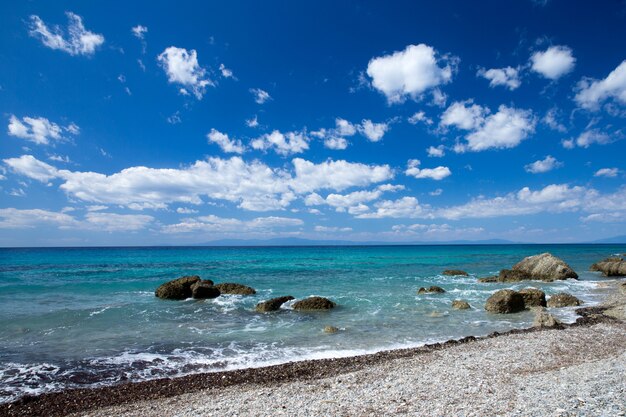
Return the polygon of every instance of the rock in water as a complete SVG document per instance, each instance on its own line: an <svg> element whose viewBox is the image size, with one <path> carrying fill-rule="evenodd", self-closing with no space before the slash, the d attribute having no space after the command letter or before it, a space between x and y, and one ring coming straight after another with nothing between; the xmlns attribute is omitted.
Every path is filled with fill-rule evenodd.
<svg viewBox="0 0 626 417"><path fill-rule="evenodd" d="M559 293L552 296L547 302L547 306L552 308L556 308L572 306L578 306L583 303L579 299L572 295L565 293Z"/></svg>
<svg viewBox="0 0 626 417"><path fill-rule="evenodd" d="M183 300L192 297L192 293L191 286L201 280L199 276L186 276L164 283L156 289L155 294L158 297L164 299Z"/></svg>
<svg viewBox="0 0 626 417"><path fill-rule="evenodd" d="M593 264L590 268L591 271L598 271L602 272L604 276L626 276L626 263L622 257L610 257L598 262Z"/></svg>
<svg viewBox="0 0 626 417"><path fill-rule="evenodd" d="M531 275L525 271L511 270L507 269L503 269L496 278L496 282L518 282L524 280L529 280L533 279Z"/></svg>
<svg viewBox="0 0 626 417"><path fill-rule="evenodd" d="M334 308L337 304L326 298L314 296L298 301L293 304L293 310L328 310Z"/></svg>
<svg viewBox="0 0 626 417"><path fill-rule="evenodd" d="M325 326L323 330L324 330L325 333L329 334L333 334L338 332L340 330L336 327L332 326Z"/></svg>
<svg viewBox="0 0 626 417"><path fill-rule="evenodd" d="M491 283L498 282L498 276L492 276L488 277L479 278L478 281L478 282L483 283Z"/></svg>
<svg viewBox="0 0 626 417"><path fill-rule="evenodd" d="M195 299L205 299L216 298L221 294L219 290L213 285L213 281L209 280L203 280L193 284L191 287L192 293L192 297Z"/></svg>
<svg viewBox="0 0 626 417"><path fill-rule="evenodd" d="M294 296L285 296L281 297L274 298L263 302L258 303L256 306L256 312L270 312L279 310L282 305L286 302L294 299Z"/></svg>
<svg viewBox="0 0 626 417"><path fill-rule="evenodd" d="M463 300L454 300L452 303L452 308L462 310L466 309L470 309L471 307L469 303Z"/></svg>
<svg viewBox="0 0 626 417"><path fill-rule="evenodd" d="M518 292L522 295L524 300L525 308L536 307L546 307L546 300L545 293L539 289L533 288L525 288Z"/></svg>
<svg viewBox="0 0 626 417"><path fill-rule="evenodd" d="M505 289L498 291L489 297L485 305L485 309L490 312L497 313L515 313L524 310L524 299L521 294L512 290Z"/></svg>
<svg viewBox="0 0 626 417"><path fill-rule="evenodd" d="M561 327L561 323L556 319L549 313L547 311L544 307L536 307L532 309L535 310L535 316L533 324L534 327L546 328Z"/></svg>
<svg viewBox="0 0 626 417"><path fill-rule="evenodd" d="M256 293L255 289L245 285L234 283L221 283L214 286L223 294L249 295L257 294Z"/></svg>
<svg viewBox="0 0 626 417"><path fill-rule="evenodd" d="M448 270L444 270L442 274L442 275L451 276L466 276L470 275L465 271L456 269L450 269Z"/></svg>
<svg viewBox="0 0 626 417"><path fill-rule="evenodd" d="M512 267L512 271L518 271L529 276L533 279L548 281L561 280L572 278L577 279L578 277L577 273L567 264L562 260L548 253L545 253L528 257L527 257Z"/></svg>
<svg viewBox="0 0 626 417"><path fill-rule="evenodd" d="M427 288L422 287L419 289L417 293L419 294L434 293L445 293L446 291L442 288L438 286L431 286Z"/></svg>

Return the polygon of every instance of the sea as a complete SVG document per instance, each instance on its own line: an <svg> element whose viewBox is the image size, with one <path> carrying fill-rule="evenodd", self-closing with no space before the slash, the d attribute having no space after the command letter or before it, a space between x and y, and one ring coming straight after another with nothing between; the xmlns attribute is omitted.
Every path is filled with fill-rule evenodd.
<svg viewBox="0 0 626 417"><path fill-rule="evenodd" d="M602 283L608 279L588 270L591 264L607 256L626 252L626 245L436 245L423 246L236 247L21 248L0 249L0 402L10 402L20 397L71 388L95 387L126 382L269 365L309 359L353 356L385 350L412 347L472 335L478 336L531 326L533 312L502 315L487 313L484 309L485 300L498 289L536 287L551 295L564 291L579 297L588 307L600 302L611 289ZM494 275L525 257L547 251L565 260L579 275L581 279L546 283L536 281L508 284L477 282L477 278ZM174 301L155 298L154 291L160 284L184 275L197 275L217 282L237 282L257 289L253 296L223 295L215 299ZM337 302L337 309L321 312L301 312L292 310L288 302L276 313L255 313L256 303L285 294L296 297L323 296ZM569 323L576 320L575 308L553 309L552 314ZM417 295L418 288L438 285L447 291L442 294ZM469 301L471 310L453 310L450 305L455 298ZM466 270L470 276L444 276L441 271L452 268ZM325 325L340 328L336 334L323 333Z"/></svg>

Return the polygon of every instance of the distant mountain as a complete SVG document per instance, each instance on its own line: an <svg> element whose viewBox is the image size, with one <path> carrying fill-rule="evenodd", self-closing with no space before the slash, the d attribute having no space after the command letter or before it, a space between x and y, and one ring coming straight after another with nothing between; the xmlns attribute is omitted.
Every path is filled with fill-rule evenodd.
<svg viewBox="0 0 626 417"><path fill-rule="evenodd" d="M626 235L620 235L622 236L617 236L609 238L602 239L591 242L592 243L616 244L626 244Z"/></svg>
<svg viewBox="0 0 626 417"><path fill-rule="evenodd" d="M374 246L413 245L458 245L515 244L516 242L501 239L479 240L474 241L470 240L441 241L435 242L422 241L404 242L368 241L330 240L314 240L290 237L285 238L261 239L224 239L195 244L194 246Z"/></svg>

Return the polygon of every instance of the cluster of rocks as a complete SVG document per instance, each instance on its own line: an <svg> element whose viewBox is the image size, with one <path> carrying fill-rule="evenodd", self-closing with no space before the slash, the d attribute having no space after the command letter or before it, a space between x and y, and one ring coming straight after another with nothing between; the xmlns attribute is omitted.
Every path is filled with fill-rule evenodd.
<svg viewBox="0 0 626 417"><path fill-rule="evenodd" d="M478 282L517 282L525 280L539 280L547 282L552 282L556 280L574 279L578 279L578 274L565 262L549 253L544 253L525 258L510 269L504 269L500 271L499 275L491 277L481 278Z"/></svg>
<svg viewBox="0 0 626 417"><path fill-rule="evenodd" d="M592 264L589 271L595 271L602 272L603 276L612 277L626 276L626 262L622 256L616 256L607 258L599 262Z"/></svg>
<svg viewBox="0 0 626 417"><path fill-rule="evenodd" d="M566 293L555 294L546 301L546 296L544 292L535 288L526 288L519 291L515 291L510 289L505 289L497 291L488 298L485 305L485 309L490 312L497 313L514 313L535 307L545 307L556 308L572 306L579 306L582 302L574 296Z"/></svg>

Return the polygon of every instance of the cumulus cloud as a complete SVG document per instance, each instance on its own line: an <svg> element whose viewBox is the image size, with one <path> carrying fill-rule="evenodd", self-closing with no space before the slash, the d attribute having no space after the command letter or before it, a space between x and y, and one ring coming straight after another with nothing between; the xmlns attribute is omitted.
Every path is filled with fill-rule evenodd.
<svg viewBox="0 0 626 417"><path fill-rule="evenodd" d="M538 160L525 166L525 170L530 173L534 173L534 174L547 172L562 166L563 164L555 158L549 155L542 160Z"/></svg>
<svg viewBox="0 0 626 417"><path fill-rule="evenodd" d="M435 180L441 180L451 175L451 172L449 168L444 166L439 166L435 168L424 168L420 169L419 166L422 163L416 159L408 160L407 169L404 173L408 176L412 176L419 179L423 179L427 178Z"/></svg>
<svg viewBox="0 0 626 417"><path fill-rule="evenodd" d="M305 205L312 206L327 205L334 208L338 212L352 212L360 210L364 206L363 204L379 199L384 192L392 192L405 188L402 186L395 186L390 184L386 184L380 186L373 190L355 191L344 195L335 193L328 194L326 198L323 197L316 193L309 194L305 199Z"/></svg>
<svg viewBox="0 0 626 417"><path fill-rule="evenodd" d="M563 133L567 131L567 128L557 120L557 115L558 111L557 108L551 108L546 114L542 121L551 129Z"/></svg>
<svg viewBox="0 0 626 417"><path fill-rule="evenodd" d="M234 153L241 154L244 152L245 148L240 140L231 139L225 134L220 132L215 129L211 129L207 136L209 143L214 143L218 145L225 153Z"/></svg>
<svg viewBox="0 0 626 417"><path fill-rule="evenodd" d="M265 134L258 138L251 141L250 145L253 149L266 151L270 149L274 150L277 153L284 156L303 152L309 148L308 140L310 139L303 133L299 132L288 132L284 134L277 130L275 130L269 134Z"/></svg>
<svg viewBox="0 0 626 417"><path fill-rule="evenodd" d="M221 73L224 78L235 78L232 70L225 67L224 63L220 64L219 69Z"/></svg>
<svg viewBox="0 0 626 417"><path fill-rule="evenodd" d="M416 100L426 91L450 82L458 60L444 56L440 58L434 48L424 44L418 45L409 45L402 51L397 51L391 54L374 58L369 61L366 72L371 79L372 86L386 96L389 104L400 103L409 98Z"/></svg>
<svg viewBox="0 0 626 417"><path fill-rule="evenodd" d="M353 229L349 227L339 227L333 226L335 227L322 226L318 225L314 227L315 232L330 233L345 232L349 232L353 231Z"/></svg>
<svg viewBox="0 0 626 417"><path fill-rule="evenodd" d="M612 99L621 104L626 106L626 60L625 60L617 67L605 78L601 80L597 80L589 78L585 78L579 82L576 88L577 92L575 100L581 107L592 110L597 110L600 104L606 100Z"/></svg>
<svg viewBox="0 0 626 417"><path fill-rule="evenodd" d="M419 123L421 122L429 126L433 124L433 120L426 116L425 112L421 111L418 111L411 116L407 119L409 123L414 125Z"/></svg>
<svg viewBox="0 0 626 417"><path fill-rule="evenodd" d="M359 214L355 217L365 219L394 218L416 218L426 216L429 210L428 206L422 206L416 198L407 196L396 200L386 200L375 203L374 206L376 210L372 212L367 212Z"/></svg>
<svg viewBox="0 0 626 417"><path fill-rule="evenodd" d="M436 146L438 147L431 146L427 149L427 153L429 157L441 157L445 156L445 149L443 145Z"/></svg>
<svg viewBox="0 0 626 417"><path fill-rule="evenodd" d="M280 210L286 208L297 196L325 189L339 191L352 187L364 187L393 178L393 172L388 165L369 165L344 161L326 161L318 164L298 158L292 160L293 172L281 169L273 169L259 161L246 162L238 156L229 159L213 158L196 162L190 166L176 169L159 169L140 166L127 168L119 172L109 175L93 172L60 170L29 155L17 158L4 159L4 163L15 173L45 183L55 179L62 180L60 187L71 198L97 204L119 205L134 209L162 209L173 203L198 205L204 203L203 198L234 203L244 210L257 211Z"/></svg>
<svg viewBox="0 0 626 417"><path fill-rule="evenodd" d="M247 126L252 128L260 126L259 125L258 118L256 114L254 117L245 121Z"/></svg>
<svg viewBox="0 0 626 417"><path fill-rule="evenodd" d="M132 26L131 30L134 36L141 40L145 40L145 35L148 31L148 29L146 26L138 25L133 27Z"/></svg>
<svg viewBox="0 0 626 417"><path fill-rule="evenodd" d="M566 46L552 46L546 50L535 52L530 58L532 70L551 80L556 80L562 76L572 71L575 65L576 59L574 58L572 49Z"/></svg>
<svg viewBox="0 0 626 417"><path fill-rule="evenodd" d="M67 32L59 26L49 27L36 15L31 15L29 28L31 36L37 38L46 46L55 50L60 50L72 55L93 55L98 47L100 47L105 41L104 36L92 32L85 29L81 17L71 12L66 12L68 20Z"/></svg>
<svg viewBox="0 0 626 417"><path fill-rule="evenodd" d="M335 118L335 127L331 129L324 128L311 132L311 136L319 138L324 140L324 146L330 149L341 150L346 149L349 143L346 137L354 136L357 131L371 141L374 142L380 141L389 129L389 123L375 123L368 119L364 119L361 123L356 125L347 120L340 118Z"/></svg>
<svg viewBox="0 0 626 417"><path fill-rule="evenodd" d="M269 93L259 88L253 88L249 90L252 94L253 94L255 102L258 104L263 104L268 101L272 99Z"/></svg>
<svg viewBox="0 0 626 417"><path fill-rule="evenodd" d="M264 217L260 217L250 220L245 221L234 218L225 218L212 215L186 219L179 223L164 226L161 230L165 233L175 233L204 232L224 233L235 232L239 233L250 232L266 232L271 231L276 228L282 228L300 226L304 224L302 220L296 218L274 217L276 216Z"/></svg>
<svg viewBox="0 0 626 417"><path fill-rule="evenodd" d="M373 142L377 142L381 140L386 132L387 132L390 126L386 123L375 123L368 119L364 119L359 127L359 132L365 136L369 140Z"/></svg>
<svg viewBox="0 0 626 417"><path fill-rule="evenodd" d="M332 136L330 137L326 137L324 140L324 146L329 149L338 150L343 150L347 148L349 143L348 142L344 137Z"/></svg>
<svg viewBox="0 0 626 417"><path fill-rule="evenodd" d="M617 168L602 168L597 171L594 175L594 177L607 177L612 178L616 177L619 173L621 171Z"/></svg>
<svg viewBox="0 0 626 417"><path fill-rule="evenodd" d="M169 82L183 86L179 91L183 94L187 92L188 87L198 100L202 98L207 86L214 86L214 83L206 77L206 70L199 65L196 50L187 51L189 50L172 46L165 49L157 58L157 60L167 74Z"/></svg>
<svg viewBox="0 0 626 417"><path fill-rule="evenodd" d="M467 144L459 144L453 149L458 153L466 150L475 151L482 151L493 148L497 149L512 148L517 146L535 130L536 121L530 110L518 109L501 105L496 113L490 114L490 109L474 104L470 101L453 103L442 115L440 126L445 127L454 126L459 129L471 131L465 136Z"/></svg>
<svg viewBox="0 0 626 417"><path fill-rule="evenodd" d="M392 226L391 230L392 230L391 234L396 237L400 236L409 237L421 237L431 239L436 241L443 240L447 240L451 238L466 238L472 236L480 235L484 232L484 228L476 227L464 228L454 227L448 224L425 224L417 223L408 225L401 224Z"/></svg>
<svg viewBox="0 0 626 417"><path fill-rule="evenodd" d="M519 73L519 69L508 66L504 68L494 68L490 69L480 68L476 75L489 80L490 87L503 86L512 91L518 88L521 84Z"/></svg>
<svg viewBox="0 0 626 417"><path fill-rule="evenodd" d="M562 141L563 147L567 149L572 149L576 146L584 148L587 148L592 145L595 144L605 145L613 142L613 139L607 134L596 129L591 129L583 132L576 138L571 139Z"/></svg>
<svg viewBox="0 0 626 417"><path fill-rule="evenodd" d="M57 124L42 117L23 117L21 120L12 114L9 121L8 130L9 135L30 141L40 145L49 145L51 142L64 140L62 134L64 131L74 135L78 134L80 130L78 126L73 123L66 127L62 127Z"/></svg>

